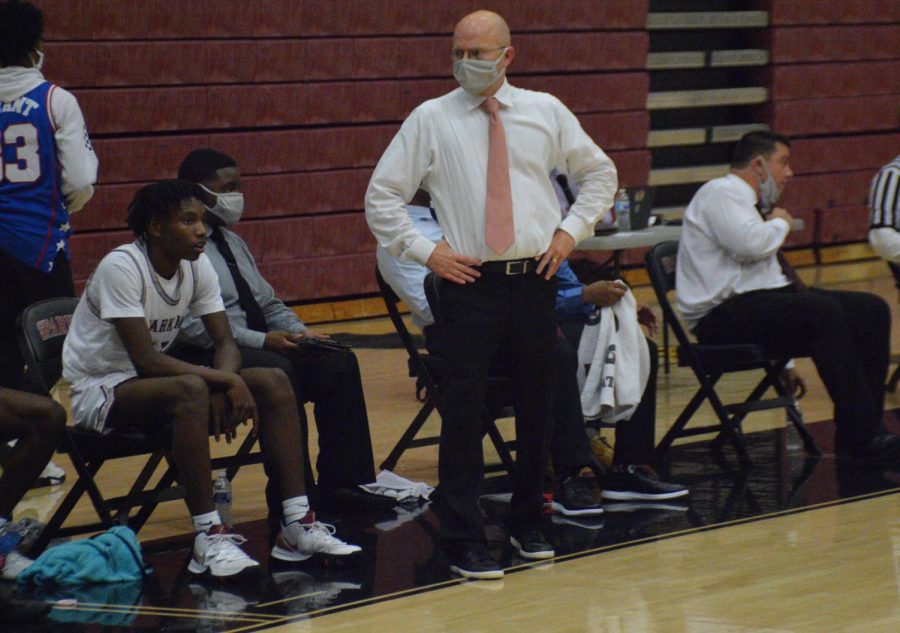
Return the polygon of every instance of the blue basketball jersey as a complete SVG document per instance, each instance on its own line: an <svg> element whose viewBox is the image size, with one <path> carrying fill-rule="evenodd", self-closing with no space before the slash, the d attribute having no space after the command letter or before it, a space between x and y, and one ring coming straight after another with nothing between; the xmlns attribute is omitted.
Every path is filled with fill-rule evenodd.
<svg viewBox="0 0 900 633"><path fill-rule="evenodd" d="M67 241L71 231L68 214L61 188L61 169L58 159L55 137L55 129L50 110L50 98L56 86L45 81L24 95L10 102L0 103L0 145L2 152L0 159L0 250L26 264L44 272L49 272L58 253L62 251L69 257Z"/></svg>

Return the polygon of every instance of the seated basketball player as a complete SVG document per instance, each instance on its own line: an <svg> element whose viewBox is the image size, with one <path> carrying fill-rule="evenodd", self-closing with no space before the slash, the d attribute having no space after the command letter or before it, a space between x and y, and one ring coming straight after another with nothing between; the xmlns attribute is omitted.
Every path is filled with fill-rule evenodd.
<svg viewBox="0 0 900 633"><path fill-rule="evenodd" d="M10 523L14 508L37 479L61 440L66 420L65 410L52 399L38 395L0 387L0 441L17 440L0 475L0 533ZM0 538L0 575L4 579L15 579L32 561L13 549L20 539L11 533Z"/></svg>
<svg viewBox="0 0 900 633"><path fill-rule="evenodd" d="M284 522L271 555L283 561L302 561L317 553L346 557L361 550L332 536L333 527L317 522L309 507L301 466L303 459L297 408L288 380L282 370L263 368L241 369L240 358L222 303L216 274L204 253L206 238L202 192L192 183L175 180L151 184L138 191L128 210L127 223L137 237L135 242L118 247L104 257L91 277L75 312L63 352L64 375L70 383L74 424L101 433L129 427L159 428L171 423L172 454L181 480L187 487L187 501L196 534L189 570L194 573L210 572L213 576L229 576L259 564L239 549L244 537L226 532L213 505L208 434L231 441L236 435L236 425L250 422L280 488ZM201 319L215 346L212 368L176 360L165 353L178 334L182 320L189 313Z"/></svg>

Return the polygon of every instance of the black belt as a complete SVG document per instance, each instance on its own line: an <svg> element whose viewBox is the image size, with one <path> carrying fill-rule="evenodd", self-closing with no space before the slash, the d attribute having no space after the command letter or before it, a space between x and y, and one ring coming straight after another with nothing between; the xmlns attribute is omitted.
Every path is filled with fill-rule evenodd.
<svg viewBox="0 0 900 633"><path fill-rule="evenodd" d="M479 267L481 272L488 273L510 275L520 275L534 271L537 267L538 261L532 258L523 259L483 262Z"/></svg>

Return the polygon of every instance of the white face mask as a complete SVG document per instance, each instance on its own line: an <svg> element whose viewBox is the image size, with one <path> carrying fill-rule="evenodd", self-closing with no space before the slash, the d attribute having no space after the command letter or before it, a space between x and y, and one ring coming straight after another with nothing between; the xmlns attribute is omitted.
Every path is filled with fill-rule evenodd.
<svg viewBox="0 0 900 633"><path fill-rule="evenodd" d="M207 211L213 215L223 223L226 227L237 223L241 218L244 208L244 201L243 194L239 192L217 193L210 190L201 184L200 187L217 198L216 204L212 207L207 207Z"/></svg>
<svg viewBox="0 0 900 633"><path fill-rule="evenodd" d="M505 47L498 59L494 61L489 61L469 59L461 59L454 62L453 73L462 88L471 94L478 95L503 75L505 69L500 69L499 66L505 58L508 47Z"/></svg>
<svg viewBox="0 0 900 633"><path fill-rule="evenodd" d="M44 54L39 49L34 49L34 53L36 54L37 58L36 60L32 60L33 67L39 71L42 69L44 60Z"/></svg>
<svg viewBox="0 0 900 633"><path fill-rule="evenodd" d="M771 211L781 194L781 192L766 164L764 160L760 161L767 178L764 182L758 175L759 191L759 203L764 212L767 213Z"/></svg>

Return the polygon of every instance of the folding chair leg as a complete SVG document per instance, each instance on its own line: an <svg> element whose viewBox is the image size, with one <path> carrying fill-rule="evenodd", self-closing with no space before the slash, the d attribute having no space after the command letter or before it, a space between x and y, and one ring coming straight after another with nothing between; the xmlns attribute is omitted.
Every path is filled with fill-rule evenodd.
<svg viewBox="0 0 900 633"><path fill-rule="evenodd" d="M686 425L693 415L699 408L706 398L702 390L698 390L685 408L656 447L656 457L660 462L671 446L674 440L678 438Z"/></svg>
<svg viewBox="0 0 900 633"><path fill-rule="evenodd" d="M393 448L388 456L380 466L380 470L393 470L400 458L411 442L419 432L426 421L431 414L436 408L436 402L433 398L429 397L419 412Z"/></svg>
<svg viewBox="0 0 900 633"><path fill-rule="evenodd" d="M895 393L897 388L898 382L900 382L900 364L894 370L890 377L886 387L891 393Z"/></svg>
<svg viewBox="0 0 900 633"><path fill-rule="evenodd" d="M68 517L71 512L86 490L85 481L83 477L79 477L76 481L54 513L48 521L30 549L29 554L33 556L43 551Z"/></svg>
<svg viewBox="0 0 900 633"><path fill-rule="evenodd" d="M799 408L796 405L788 408L787 412L788 418L795 428L803 443L806 453L811 456L821 456L822 453L806 426Z"/></svg>
<svg viewBox="0 0 900 633"><path fill-rule="evenodd" d="M175 469L170 457L167 453L159 453L153 455L145 466L144 471L149 469L151 460L153 462L153 466L147 478L155 472L156 468L162 459L165 458L168 464L168 468L157 483L153 490L155 492L160 492L170 487L176 478ZM137 504L130 504L125 514L127 523L135 533L138 533L159 504L158 501L150 501L141 504L139 510L134 517L128 517L128 511ZM143 492L146 484L146 479L137 491L138 495ZM141 473L143 478L144 472Z"/></svg>

